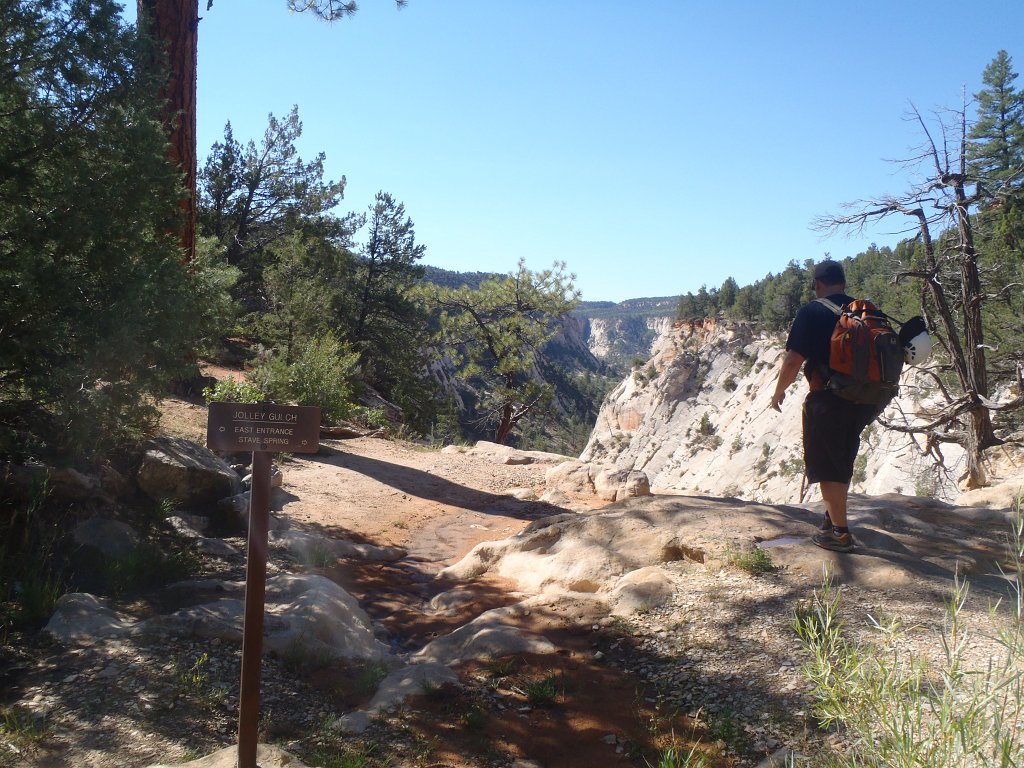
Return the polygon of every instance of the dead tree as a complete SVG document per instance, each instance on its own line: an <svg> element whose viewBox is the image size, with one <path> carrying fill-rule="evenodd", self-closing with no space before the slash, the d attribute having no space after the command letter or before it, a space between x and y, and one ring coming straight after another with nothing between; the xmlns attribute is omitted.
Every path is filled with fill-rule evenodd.
<svg viewBox="0 0 1024 768"><path fill-rule="evenodd" d="M952 113L955 121L936 117L942 143L937 143L919 111L912 106L912 116L926 137L921 154L907 161L908 167L926 168L923 181L901 197L885 197L856 204L862 209L850 215L821 217L815 224L824 232L845 229L861 230L869 223L897 215L911 218L924 262L895 274L893 280L918 279L922 287L922 308L931 331L943 349L955 381L946 387L936 371L931 372L945 403L924 425L883 421L886 427L907 433L926 435L928 444L944 442L960 444L966 452L968 487L979 487L987 482L982 460L984 449L1000 443L993 430L992 412L1009 410L1024 406L1024 371L1019 361L1016 368L1017 396L1012 400L999 403L991 398L982 312L985 303L1021 286L1003 286L993 293L985 289L975 238L975 213L979 204L982 180L971 176L967 161L967 131L966 108Z"/></svg>

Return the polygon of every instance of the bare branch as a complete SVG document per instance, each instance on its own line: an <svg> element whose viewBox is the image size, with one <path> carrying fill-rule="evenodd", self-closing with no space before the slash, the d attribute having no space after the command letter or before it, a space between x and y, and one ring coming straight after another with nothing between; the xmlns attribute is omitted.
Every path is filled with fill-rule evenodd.
<svg viewBox="0 0 1024 768"><path fill-rule="evenodd" d="M940 162L937 147L925 122L916 106L911 101L911 109L916 121L924 134L930 147L930 156L932 157L937 176L942 176L944 169Z"/></svg>
<svg viewBox="0 0 1024 768"><path fill-rule="evenodd" d="M1011 289L1024 287L1024 283L1009 283L997 292L993 294L985 294L979 299L983 301L990 300L995 300L1003 298L1010 293Z"/></svg>
<svg viewBox="0 0 1024 768"><path fill-rule="evenodd" d="M1009 411L1024 407L1024 364L1018 364L1016 372L1017 378L1016 385L1018 394L1016 398L1006 403L998 403L979 396L979 399L983 405L990 410L999 411Z"/></svg>

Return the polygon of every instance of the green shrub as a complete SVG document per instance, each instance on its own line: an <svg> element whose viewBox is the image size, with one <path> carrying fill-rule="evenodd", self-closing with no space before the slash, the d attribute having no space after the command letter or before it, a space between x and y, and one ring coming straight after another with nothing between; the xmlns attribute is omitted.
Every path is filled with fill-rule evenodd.
<svg viewBox="0 0 1024 768"><path fill-rule="evenodd" d="M51 734L51 728L45 717L27 710L16 707L0 710L0 732L10 743L25 747L41 742Z"/></svg>
<svg viewBox="0 0 1024 768"><path fill-rule="evenodd" d="M763 443L760 458L754 462L753 466L756 475L761 475L765 473L768 465L768 460L771 450L769 444Z"/></svg>
<svg viewBox="0 0 1024 768"><path fill-rule="evenodd" d="M281 353L266 355L259 363L252 377L253 383L274 400L283 402L294 401L299 405L320 406L323 423L331 423L346 418L353 407L351 402L358 354L350 350L347 344L338 341L332 334L328 334L308 340L299 347L294 362L289 362Z"/></svg>
<svg viewBox="0 0 1024 768"><path fill-rule="evenodd" d="M48 487L45 483L35 489L30 498L24 502L9 501L0 511L0 627L34 627L48 619L53 612L56 601L64 592L65 578L62 564L64 560L60 553L63 548L64 533L68 526L69 510L50 500Z"/></svg>
<svg viewBox="0 0 1024 768"><path fill-rule="evenodd" d="M779 469L782 476L786 478L790 478L801 475L805 472L805 464L802 457L796 457L791 459L784 459L780 462Z"/></svg>
<svg viewBox="0 0 1024 768"><path fill-rule="evenodd" d="M351 418L357 423L372 429L379 429L389 426L389 421L383 407L368 408L363 406L354 406L351 411Z"/></svg>
<svg viewBox="0 0 1024 768"><path fill-rule="evenodd" d="M207 403L216 402L257 403L267 399L264 393L252 382L240 382L233 379L225 379L217 382L214 387L205 387L202 392L203 396Z"/></svg>
<svg viewBox="0 0 1024 768"><path fill-rule="evenodd" d="M699 428L699 433L704 436L714 435L716 432L716 428L710 419L706 411L701 418Z"/></svg>
<svg viewBox="0 0 1024 768"><path fill-rule="evenodd" d="M200 568L198 556L190 549L178 546L166 551L148 543L135 547L126 557L118 559L104 558L99 568L105 590L115 597L120 598L136 596L149 589L184 579L198 572Z"/></svg>
<svg viewBox="0 0 1024 768"><path fill-rule="evenodd" d="M566 687L566 680L562 674L552 674L540 679L530 679L522 682L521 689L530 705L536 707L549 707L554 705L559 696L563 695Z"/></svg>
<svg viewBox="0 0 1024 768"><path fill-rule="evenodd" d="M866 471L868 458L866 453L856 457L854 464L854 468L851 480L851 484L860 484L866 481L867 475Z"/></svg>
<svg viewBox="0 0 1024 768"><path fill-rule="evenodd" d="M685 751L680 745L672 744L661 752L657 763L651 768L706 768L709 764L705 755L698 750L697 745Z"/></svg>
<svg viewBox="0 0 1024 768"><path fill-rule="evenodd" d="M217 353L222 347L224 338L228 336L237 319L238 306L232 299L231 290L238 280L241 272L238 268L225 262L222 248L214 238L197 237L195 258L189 264L189 276L196 300L197 311L195 316L196 348L198 355L209 355Z"/></svg>

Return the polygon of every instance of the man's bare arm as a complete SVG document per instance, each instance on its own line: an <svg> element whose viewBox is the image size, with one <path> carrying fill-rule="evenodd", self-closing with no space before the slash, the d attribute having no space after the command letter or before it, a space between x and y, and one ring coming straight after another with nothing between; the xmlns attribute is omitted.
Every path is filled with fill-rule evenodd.
<svg viewBox="0 0 1024 768"><path fill-rule="evenodd" d="M805 360L804 356L792 350L787 350L782 362L777 381L775 390L772 397L771 406L774 410L781 412L781 405L785 398L787 389L796 379Z"/></svg>

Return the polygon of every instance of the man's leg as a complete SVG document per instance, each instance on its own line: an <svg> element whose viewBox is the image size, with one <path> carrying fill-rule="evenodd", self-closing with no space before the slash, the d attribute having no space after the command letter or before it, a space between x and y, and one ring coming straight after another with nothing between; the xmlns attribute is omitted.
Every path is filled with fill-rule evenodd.
<svg viewBox="0 0 1024 768"><path fill-rule="evenodd" d="M833 525L843 528L848 527L847 514L847 498L850 484L831 481L822 481L818 484L829 516Z"/></svg>
<svg viewBox="0 0 1024 768"><path fill-rule="evenodd" d="M812 539L813 543L826 549L844 552L852 551L855 543L848 529L847 514L847 501L849 484L832 481L821 481L819 485L828 515L832 523L832 529L823 528Z"/></svg>

